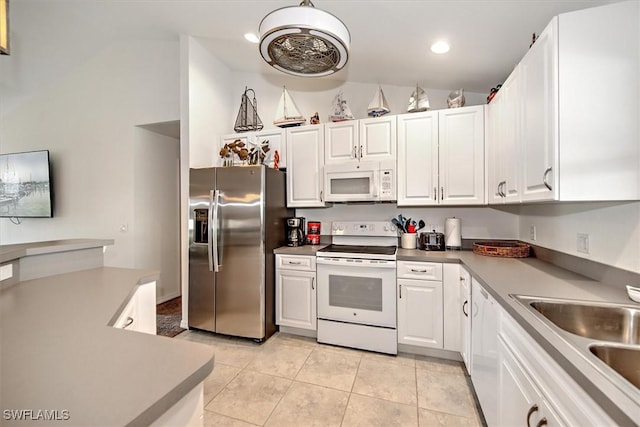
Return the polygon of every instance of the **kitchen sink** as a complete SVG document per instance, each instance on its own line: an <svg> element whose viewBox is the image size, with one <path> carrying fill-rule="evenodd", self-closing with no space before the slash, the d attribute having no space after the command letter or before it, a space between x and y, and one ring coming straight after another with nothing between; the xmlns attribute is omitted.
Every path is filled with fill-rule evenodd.
<svg viewBox="0 0 640 427"><path fill-rule="evenodd" d="M604 344L594 344L589 347L589 351L627 380L640 389L640 348L623 347Z"/></svg>
<svg viewBox="0 0 640 427"><path fill-rule="evenodd" d="M568 332L590 339L608 341L623 344L629 344L636 345L640 344L640 308L623 305L599 303L576 302L565 300L557 300L533 298L527 304L558 327Z"/></svg>

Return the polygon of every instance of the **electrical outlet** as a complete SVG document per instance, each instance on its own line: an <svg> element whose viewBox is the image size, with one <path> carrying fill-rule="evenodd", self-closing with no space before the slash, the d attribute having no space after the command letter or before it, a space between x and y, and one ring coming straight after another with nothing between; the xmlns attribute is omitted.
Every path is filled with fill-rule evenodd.
<svg viewBox="0 0 640 427"><path fill-rule="evenodd" d="M530 240L532 241L536 241L537 237L537 232L536 227L535 225L531 225L530 228Z"/></svg>
<svg viewBox="0 0 640 427"><path fill-rule="evenodd" d="M128 224L121 224L120 227L120 232L124 233L128 231Z"/></svg>
<svg viewBox="0 0 640 427"><path fill-rule="evenodd" d="M578 233L577 236L577 251L581 253L589 254L589 234L585 233Z"/></svg>

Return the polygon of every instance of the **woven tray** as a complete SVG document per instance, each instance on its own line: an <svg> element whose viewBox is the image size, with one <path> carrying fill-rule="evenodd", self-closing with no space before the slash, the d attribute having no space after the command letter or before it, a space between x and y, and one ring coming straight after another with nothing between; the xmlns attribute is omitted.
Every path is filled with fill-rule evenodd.
<svg viewBox="0 0 640 427"><path fill-rule="evenodd" d="M497 257L520 258L528 257L530 254L530 245L525 243L509 241L488 241L484 242L478 242L473 244L473 252L480 255Z"/></svg>

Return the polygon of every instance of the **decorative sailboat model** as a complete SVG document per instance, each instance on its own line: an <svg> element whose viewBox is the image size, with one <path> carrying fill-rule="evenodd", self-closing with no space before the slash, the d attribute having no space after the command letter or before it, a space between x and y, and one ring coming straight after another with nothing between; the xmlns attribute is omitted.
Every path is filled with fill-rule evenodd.
<svg viewBox="0 0 640 427"><path fill-rule="evenodd" d="M409 100L408 112L412 113L413 112L418 112L427 111L430 107L429 101L425 91L420 87L416 83L416 90L412 94Z"/></svg>
<svg viewBox="0 0 640 427"><path fill-rule="evenodd" d="M254 89L248 89L245 86L245 90L241 98L241 105L235 123L234 130L238 132L257 131L263 129L263 124L257 113L257 102ZM253 99L249 100L248 92L253 92Z"/></svg>
<svg viewBox="0 0 640 427"><path fill-rule="evenodd" d="M374 97L370 103L369 103L367 112L369 116L373 117L377 117L381 116L390 112L387 101L382 90L380 86L379 86Z"/></svg>
<svg viewBox="0 0 640 427"><path fill-rule="evenodd" d="M306 119L301 115L295 103L286 89L286 87L283 87L283 92L278 105L276 114L276 118L273 123L279 127L285 127L298 126L305 123Z"/></svg>
<svg viewBox="0 0 640 427"><path fill-rule="evenodd" d="M336 122L350 120L354 119L353 115L343 96L342 92L340 90L334 99L332 104L333 108L333 114L328 115L331 122Z"/></svg>

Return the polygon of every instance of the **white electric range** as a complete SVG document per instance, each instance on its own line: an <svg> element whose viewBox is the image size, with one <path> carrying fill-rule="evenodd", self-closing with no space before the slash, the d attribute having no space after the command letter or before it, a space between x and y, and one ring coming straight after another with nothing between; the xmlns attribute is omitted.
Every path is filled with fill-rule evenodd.
<svg viewBox="0 0 640 427"><path fill-rule="evenodd" d="M341 221L332 223L331 231L333 244L318 251L316 256L317 272L317 286L318 342L339 345L397 355L396 306L396 257L398 241L398 231L394 225L389 222L369 221Z"/></svg>

